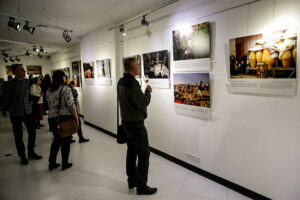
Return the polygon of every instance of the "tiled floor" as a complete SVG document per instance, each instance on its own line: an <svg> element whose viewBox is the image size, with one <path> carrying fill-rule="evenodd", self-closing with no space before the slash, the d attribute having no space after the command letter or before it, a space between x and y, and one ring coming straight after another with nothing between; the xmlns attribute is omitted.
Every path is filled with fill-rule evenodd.
<svg viewBox="0 0 300 200"><path fill-rule="evenodd" d="M125 161L126 145L117 145L115 139L88 126L83 125L83 131L85 136L91 140L87 143L79 144L77 136L74 138L78 141L71 145L70 161L75 165L70 169L63 171L59 169L49 172L47 168L50 145L52 138L47 126L37 131L37 145L36 152L43 155L43 160L39 161L30 161L28 166L21 166L19 158L17 156L10 122L8 118L0 116L0 200L95 200L114 200L149 199L153 200L157 199L164 200L247 200L247 198L218 184L151 153L149 176L149 185L158 187L158 193L151 196L139 196L135 195L135 190L128 190L127 186L125 170ZM27 141L26 129L24 127L24 141ZM46 119L42 123L46 125ZM13 154L8 157L7 154ZM60 155L57 160L60 161Z"/></svg>

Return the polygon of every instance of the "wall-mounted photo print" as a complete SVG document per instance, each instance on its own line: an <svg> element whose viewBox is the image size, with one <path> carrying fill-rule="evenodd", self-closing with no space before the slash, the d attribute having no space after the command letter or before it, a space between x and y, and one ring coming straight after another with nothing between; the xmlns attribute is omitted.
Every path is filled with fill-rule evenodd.
<svg viewBox="0 0 300 200"><path fill-rule="evenodd" d="M41 75L42 73L42 66L38 66L28 65L27 68L27 74L36 75Z"/></svg>
<svg viewBox="0 0 300 200"><path fill-rule="evenodd" d="M9 76L13 76L12 69L11 70L11 65L6 65L6 74Z"/></svg>
<svg viewBox="0 0 300 200"><path fill-rule="evenodd" d="M284 29L286 30L275 31L268 34L260 34L243 37L232 39L229 40L230 50L230 78L282 78L287 79L292 78L296 78L297 54L297 36L298 34L297 29Z"/></svg>
<svg viewBox="0 0 300 200"><path fill-rule="evenodd" d="M173 31L173 53L174 61L195 59L208 58L210 57L210 22L200 24L191 26L184 26L180 28L177 30Z"/></svg>
<svg viewBox="0 0 300 200"><path fill-rule="evenodd" d="M143 55L144 75L149 77L149 79L169 79L170 77L169 57L168 49L163 51L161 51L144 54Z"/></svg>
<svg viewBox="0 0 300 200"><path fill-rule="evenodd" d="M104 59L102 60L98 60L96 61L97 71L98 79L105 78L111 78L110 60L111 59Z"/></svg>
<svg viewBox="0 0 300 200"><path fill-rule="evenodd" d="M94 79L94 62L86 62L88 63L83 63L83 65L84 75L85 79Z"/></svg>
<svg viewBox="0 0 300 200"><path fill-rule="evenodd" d="M66 68L62 68L59 70L62 70L65 74L67 76L67 80L70 81L70 70L67 66Z"/></svg>
<svg viewBox="0 0 300 200"><path fill-rule="evenodd" d="M209 73L174 73L174 100L175 104L184 104L188 105L201 107L205 107L209 108L211 104L210 101L210 84Z"/></svg>
<svg viewBox="0 0 300 200"><path fill-rule="evenodd" d="M75 74L79 74L80 73L79 70L79 62L78 61L74 61L73 63L72 61L72 74L74 75Z"/></svg>

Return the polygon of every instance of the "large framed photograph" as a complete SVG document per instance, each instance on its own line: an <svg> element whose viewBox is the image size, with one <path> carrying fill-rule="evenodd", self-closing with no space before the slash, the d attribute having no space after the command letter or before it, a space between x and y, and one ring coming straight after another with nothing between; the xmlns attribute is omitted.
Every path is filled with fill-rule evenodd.
<svg viewBox="0 0 300 200"><path fill-rule="evenodd" d="M30 75L28 74L35 75L41 75L42 73L42 66L27 65L27 74Z"/></svg>
<svg viewBox="0 0 300 200"><path fill-rule="evenodd" d="M173 31L173 55L174 61L195 59L210 58L211 52L211 46L210 38L211 40L210 31L210 25L209 21L204 23L191 26L183 26L183 27Z"/></svg>
<svg viewBox="0 0 300 200"><path fill-rule="evenodd" d="M201 107L210 108L211 103L210 96L210 84L209 73L174 73L174 103L177 104L183 104L193 106Z"/></svg>
<svg viewBox="0 0 300 200"><path fill-rule="evenodd" d="M164 51L160 51L143 54L144 75L145 76L146 76L150 79L169 79L170 77L169 57L169 55L168 50L162 50Z"/></svg>
<svg viewBox="0 0 300 200"><path fill-rule="evenodd" d="M297 36L298 34L297 29L286 29L284 30L270 32L270 34L260 34L237 38L230 39L229 43L230 49L230 78L235 79L278 79L276 78L285 79L296 79L297 53Z"/></svg>

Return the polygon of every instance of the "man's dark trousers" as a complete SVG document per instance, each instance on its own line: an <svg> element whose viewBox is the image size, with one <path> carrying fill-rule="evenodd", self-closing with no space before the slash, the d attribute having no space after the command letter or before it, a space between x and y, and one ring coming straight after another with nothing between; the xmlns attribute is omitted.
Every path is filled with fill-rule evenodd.
<svg viewBox="0 0 300 200"><path fill-rule="evenodd" d="M23 158L26 157L25 151L25 147L23 141L23 132L22 123L23 121L27 129L28 135L28 145L27 150L28 148L28 154L34 154L35 141L36 137L36 131L34 126L34 122L31 117L30 115L25 115L23 116L12 116L10 117L13 128L13 131L15 139L15 143L19 157Z"/></svg>
<svg viewBox="0 0 300 200"><path fill-rule="evenodd" d="M150 154L148 138L148 134L143 121L139 122L126 122L122 121L122 126L124 130L128 137L127 145L128 147L127 151L126 166L126 171L128 178L128 182L136 182L137 186L140 187L146 186L148 178L149 160ZM138 164L136 167L136 160L138 157Z"/></svg>

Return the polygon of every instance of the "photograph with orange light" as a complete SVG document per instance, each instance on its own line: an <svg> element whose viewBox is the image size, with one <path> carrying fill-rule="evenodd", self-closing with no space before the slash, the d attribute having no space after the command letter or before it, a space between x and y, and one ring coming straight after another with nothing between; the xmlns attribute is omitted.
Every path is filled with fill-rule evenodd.
<svg viewBox="0 0 300 200"><path fill-rule="evenodd" d="M190 26L184 26L180 27L178 30L173 31L173 53L174 61L195 59L208 58L210 57L210 36L210 22L206 22L201 24Z"/></svg>
<svg viewBox="0 0 300 200"><path fill-rule="evenodd" d="M291 78L296 78L297 52L297 36L298 34L297 29L284 29L286 30L275 31L268 34L260 34L243 37L232 39L229 40L230 52L230 78L284 78L286 79Z"/></svg>

